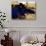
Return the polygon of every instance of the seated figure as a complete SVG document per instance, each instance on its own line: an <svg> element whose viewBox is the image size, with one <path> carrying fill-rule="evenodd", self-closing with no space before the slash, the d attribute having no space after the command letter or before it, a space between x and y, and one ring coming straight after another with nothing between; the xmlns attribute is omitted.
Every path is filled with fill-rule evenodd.
<svg viewBox="0 0 46 46"><path fill-rule="evenodd" d="M31 10L33 9L26 8L24 4L20 3L19 5L18 5L13 6L12 4L12 17L14 18L18 18L24 16L24 18L26 13L35 14L35 11Z"/></svg>

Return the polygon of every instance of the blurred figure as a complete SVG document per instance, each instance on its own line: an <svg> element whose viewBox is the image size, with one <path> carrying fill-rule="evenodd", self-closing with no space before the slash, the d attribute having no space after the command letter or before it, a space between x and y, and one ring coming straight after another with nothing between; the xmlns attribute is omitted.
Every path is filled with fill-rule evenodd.
<svg viewBox="0 0 46 46"><path fill-rule="evenodd" d="M12 18L14 19L18 18L21 19L25 19L25 15L26 13L35 14L35 11L32 10L28 8L26 8L24 4L20 3L19 5L14 5L16 6L12 5Z"/></svg>

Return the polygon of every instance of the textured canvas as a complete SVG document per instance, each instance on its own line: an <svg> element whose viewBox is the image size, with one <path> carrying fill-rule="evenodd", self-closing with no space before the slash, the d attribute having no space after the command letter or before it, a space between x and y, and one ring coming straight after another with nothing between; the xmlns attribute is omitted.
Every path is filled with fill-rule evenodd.
<svg viewBox="0 0 46 46"><path fill-rule="evenodd" d="M35 1L31 1L25 2L27 1L22 1L18 0L20 1L12 1L11 4L12 18L13 19L20 19L21 20L23 19L26 20L24 19L29 20L35 20L36 18L36 2Z"/></svg>

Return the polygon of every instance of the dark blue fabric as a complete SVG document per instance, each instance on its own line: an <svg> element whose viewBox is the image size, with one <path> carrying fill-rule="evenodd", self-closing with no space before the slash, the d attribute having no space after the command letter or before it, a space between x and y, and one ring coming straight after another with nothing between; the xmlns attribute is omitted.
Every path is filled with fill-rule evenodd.
<svg viewBox="0 0 46 46"><path fill-rule="evenodd" d="M25 14L26 13L35 13L33 10L20 7L12 7L12 17L17 17L18 15L22 15L21 16Z"/></svg>

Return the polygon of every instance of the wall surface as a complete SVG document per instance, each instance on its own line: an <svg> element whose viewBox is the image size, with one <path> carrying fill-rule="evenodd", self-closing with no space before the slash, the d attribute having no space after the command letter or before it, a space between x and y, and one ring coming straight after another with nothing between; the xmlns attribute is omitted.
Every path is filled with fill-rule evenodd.
<svg viewBox="0 0 46 46"><path fill-rule="evenodd" d="M11 17L11 0L0 0L0 7L1 5L0 9L1 11L6 12L7 17L7 21L4 25L7 27L46 27L46 8L45 3L46 5L46 0L36 0L37 7L36 8L36 20L31 21L33 20L12 20ZM27 1L28 1L29 0L27 0ZM31 1L32 0L30 0L30 1Z"/></svg>
<svg viewBox="0 0 46 46"><path fill-rule="evenodd" d="M0 11L2 11L6 13L7 16L7 21L4 24L5 27L9 27L7 29L10 29L10 31L16 31L17 33L16 33L15 32L10 35L11 37L13 37L14 40L14 46L20 46L20 41L19 41L22 36L28 34L29 36L30 34L35 33L36 34L38 33L38 34L43 34L46 33L46 7L45 4L46 4L46 0L36 0L36 3L37 3L37 7L36 7L37 9L36 9L36 20L34 20L32 21L32 20L13 20L11 19L11 0L0 0ZM0 37L1 37L0 40L1 40L1 38L4 36L2 33L0 33ZM6 31L4 30L5 28L4 29L0 28L0 31ZM30 0L31 2L32 0ZM14 36L16 36L14 37ZM28 0L27 1L28 1ZM33 1L34 1L34 0ZM5 33L4 34L5 34ZM1 34L2 34L2 35Z"/></svg>

